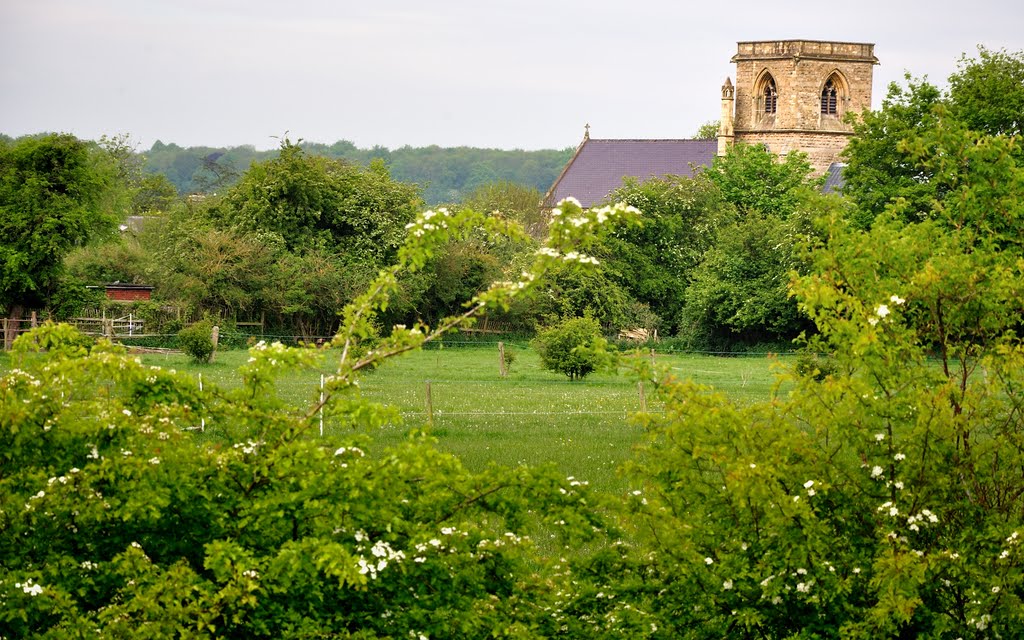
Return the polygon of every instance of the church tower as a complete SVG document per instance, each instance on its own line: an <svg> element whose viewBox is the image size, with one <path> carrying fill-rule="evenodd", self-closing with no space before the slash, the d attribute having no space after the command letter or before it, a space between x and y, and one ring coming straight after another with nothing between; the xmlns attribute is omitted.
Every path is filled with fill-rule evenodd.
<svg viewBox="0 0 1024 640"><path fill-rule="evenodd" d="M825 172L847 143L853 129L843 122L844 114L871 108L873 66L878 63L872 44L802 40L738 42L738 53L731 59L736 66L736 81L734 87L734 113L730 122L735 142L751 144L765 144L771 152L781 155L796 150L807 153L817 173ZM720 153L730 141L726 139L726 87L723 87L723 115L719 141Z"/></svg>

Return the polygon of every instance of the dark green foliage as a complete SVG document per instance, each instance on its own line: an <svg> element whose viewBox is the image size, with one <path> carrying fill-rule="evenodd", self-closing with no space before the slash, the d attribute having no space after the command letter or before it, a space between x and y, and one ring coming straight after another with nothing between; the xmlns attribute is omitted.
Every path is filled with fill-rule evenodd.
<svg viewBox="0 0 1024 640"><path fill-rule="evenodd" d="M804 350L799 356L794 366L795 373L800 376L810 377L819 382L824 380L827 376L836 374L839 370L838 363L836 358Z"/></svg>
<svg viewBox="0 0 1024 640"><path fill-rule="evenodd" d="M609 278L638 302L648 305L651 312L661 319L661 332L674 333L677 329L676 323L683 304L683 293L693 276L693 271L703 260L706 251L714 245L718 227L733 221L736 209L723 198L721 191L703 173L693 178L669 176L640 183L630 179L610 196L610 200L636 206L642 213L642 226L621 230L607 239L599 253ZM631 325L654 328L642 323Z"/></svg>
<svg viewBox="0 0 1024 640"><path fill-rule="evenodd" d="M405 225L410 222L421 204L416 187L392 180L382 162L372 163L368 170L342 162L306 154L301 147L284 139L278 158L253 164L236 186L232 188L218 212L230 223L250 232L272 232L283 238L287 248L294 251L316 243L381 264L392 259L405 234Z"/></svg>
<svg viewBox="0 0 1024 640"><path fill-rule="evenodd" d="M552 327L540 330L530 345L539 353L543 367L551 371L564 374L572 380L580 380L606 364L605 341L602 335L600 324L594 319L589 317L567 318Z"/></svg>
<svg viewBox="0 0 1024 640"><path fill-rule="evenodd" d="M759 216L751 215L720 229L715 246L708 251L703 262L694 270L691 283L685 292L685 304L679 318L680 334L689 337L693 347L727 351L733 342L750 344L776 341L794 337L809 324L789 294L790 273L807 270L798 258L797 242L801 237L801 223L793 217L786 221L774 215Z"/></svg>
<svg viewBox="0 0 1024 640"><path fill-rule="evenodd" d="M637 326L637 322L645 318L627 291L610 279L602 268L584 268L570 263L553 268L544 293L531 303L529 315L541 323L550 323L560 318L588 316L600 325L616 329Z"/></svg>
<svg viewBox="0 0 1024 640"><path fill-rule="evenodd" d="M940 103L941 95L938 89L925 80L915 80L908 75L906 88L892 82L880 111L865 111L854 123L855 134L841 156L849 164L844 171L843 193L856 203L857 209L853 222L861 228L867 228L880 213L891 203L901 198L904 218L908 220L919 220L929 212L931 199L935 196L935 188L930 182L930 173L924 170L906 148L906 141L935 125L934 107Z"/></svg>
<svg viewBox="0 0 1024 640"><path fill-rule="evenodd" d="M952 115L971 129L985 134L1012 136L1024 133L1024 51L1008 52L1004 50L992 51L979 45L977 59L968 58L966 54L961 57L957 70L949 78L949 93Z"/></svg>
<svg viewBox="0 0 1024 640"><path fill-rule="evenodd" d="M205 363L210 361L214 353L214 348L212 337L213 322L207 318L181 330L178 334L178 347L196 363Z"/></svg>
<svg viewBox="0 0 1024 640"><path fill-rule="evenodd" d="M117 212L108 209L105 194L116 185L117 177L112 161L100 150L67 134L22 138L12 143L0 143L0 292L0 309L11 311L18 307L37 307L47 304L58 286L63 270L63 258L73 247L83 244L90 238L111 230L115 225Z"/></svg>
<svg viewBox="0 0 1024 640"><path fill-rule="evenodd" d="M749 145L738 143L731 146L725 156L716 156L710 169L706 173L708 179L718 187L724 199L737 207L741 213L755 213L762 216L771 214L781 219L788 217L799 205L802 191L819 188L823 179L811 177L813 169L804 153L791 152L780 158L761 145Z"/></svg>

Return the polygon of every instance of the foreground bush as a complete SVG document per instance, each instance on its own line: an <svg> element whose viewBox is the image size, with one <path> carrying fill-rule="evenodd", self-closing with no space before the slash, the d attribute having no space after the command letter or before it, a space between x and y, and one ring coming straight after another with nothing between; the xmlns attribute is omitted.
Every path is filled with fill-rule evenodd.
<svg viewBox="0 0 1024 640"><path fill-rule="evenodd" d="M25 363L0 380L0 637L189 637L530 638L572 633L580 624L563 613L564 595L575 589L559 562L539 553L532 537L542 530L546 548L600 535L603 526L585 485L544 470L494 468L472 473L415 429L396 447L375 445L369 429L398 419L397 413L360 399L358 373L436 338L473 315L531 292L549 265L573 248L594 222L555 224L548 250L518 282L498 284L476 296L467 312L435 327L398 328L382 339L375 334L376 315L394 291L398 272L420 269L436 246L487 224L472 212L423 214L414 225L397 265L382 272L369 290L346 309L341 331L331 343L341 355L321 401L312 389L310 406L297 409L278 400L274 379L296 368L318 366L322 352L260 343L251 349L240 389L222 390L160 367L149 367L105 341L86 351L71 328L44 328L18 338L17 349L32 352L45 342L47 353L19 356ZM316 436L321 409L341 435Z"/></svg>

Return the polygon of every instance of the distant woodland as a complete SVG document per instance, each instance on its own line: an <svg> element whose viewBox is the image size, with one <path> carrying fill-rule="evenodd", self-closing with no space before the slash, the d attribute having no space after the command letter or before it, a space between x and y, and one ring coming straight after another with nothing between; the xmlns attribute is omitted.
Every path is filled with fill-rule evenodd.
<svg viewBox="0 0 1024 640"><path fill-rule="evenodd" d="M383 159L395 181L420 185L426 204L457 203L480 186L501 181L507 181L535 188L543 194L551 185L573 152L573 148L534 151L485 149L465 147L443 148L436 146L417 148L406 146L393 150L379 146L368 149L357 148L352 142L343 140L330 144L301 141L300 145L307 154L343 160L365 167L374 159ZM143 152L145 157L144 172L165 175L181 194L214 192L235 183L254 161L265 161L277 156L278 150L258 151L250 145L229 148L187 147L157 141L149 151Z"/></svg>

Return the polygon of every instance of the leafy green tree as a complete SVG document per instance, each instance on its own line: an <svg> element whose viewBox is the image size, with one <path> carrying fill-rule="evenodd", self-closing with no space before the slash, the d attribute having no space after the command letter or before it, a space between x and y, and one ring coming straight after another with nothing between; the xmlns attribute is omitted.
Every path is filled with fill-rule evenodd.
<svg viewBox="0 0 1024 640"><path fill-rule="evenodd" d="M725 156L716 156L711 167L706 173L709 180L719 188L725 200L736 206L742 212L752 212L763 216L770 214L783 219L796 210L800 202L800 194L808 188L818 188L823 179L811 177L813 170L804 153L791 152L780 158L761 145L750 145L737 143L731 146Z"/></svg>
<svg viewBox="0 0 1024 640"><path fill-rule="evenodd" d="M840 205L819 193L820 178L812 178L812 169L803 154L793 153L779 159L762 146L734 145L725 156L718 157L706 176L721 192L721 198L736 207L735 218L719 216L712 244L702 256L700 264L691 269L677 320L680 335L686 337L693 347L729 351L734 343L776 342L789 339L808 328L788 290L791 272L805 272L807 266L798 257L798 246L813 231L809 221L821 211Z"/></svg>
<svg viewBox="0 0 1024 640"><path fill-rule="evenodd" d="M131 211L133 215L150 215L167 212L179 199L177 190L167 177L162 174L145 174L141 179L137 190L133 197L131 205Z"/></svg>
<svg viewBox="0 0 1024 640"><path fill-rule="evenodd" d="M392 258L405 233L405 226L413 217L421 202L415 187L393 181L382 163L376 163L366 170L344 163L306 154L301 147L285 139L282 143L279 157L273 160L253 164L239 183L227 194L221 211L227 220L245 230L271 232L281 235L289 249L298 249L315 241L324 242L340 251L370 258L378 265Z"/></svg>
<svg viewBox="0 0 1024 640"><path fill-rule="evenodd" d="M120 212L107 208L107 193L116 186L116 176L109 158L90 145L66 133L23 138L11 143L0 143L0 235L4 239L0 247L0 307L12 317L19 316L22 308L46 305L59 283L63 270L63 259L72 248L115 228Z"/></svg>
<svg viewBox="0 0 1024 640"><path fill-rule="evenodd" d="M713 121L708 121L700 125L698 129L694 135L694 139L713 139L717 138L720 127L720 121L717 120Z"/></svg>
<svg viewBox="0 0 1024 640"><path fill-rule="evenodd" d="M182 329L178 334L177 339L178 347L195 363L206 363L210 362L214 354L215 349L212 338L213 321L205 319L194 323Z"/></svg>
<svg viewBox="0 0 1024 640"><path fill-rule="evenodd" d="M919 221L932 213L932 202L945 196L946 183L937 183L927 165L930 156L919 153L921 139L938 127L940 119L955 120L980 133L991 135L1016 135L1020 133L1020 117L1024 104L1024 53L994 52L980 46L977 59L962 56L957 69L949 78L950 90L945 96L926 80L914 80L908 74L906 88L893 83L880 111L868 111L853 121L855 134L843 154L848 164L844 171L845 183L842 191L858 204L857 225L866 229L891 204L907 221Z"/></svg>
<svg viewBox="0 0 1024 640"><path fill-rule="evenodd" d="M930 180L930 176L906 149L905 144L920 132L934 127L936 119L934 109L942 101L939 89L925 80L916 80L907 75L906 87L892 83L879 111L864 111L853 124L854 134L842 155L848 165L844 170L843 193L857 204L855 223L862 228L867 228L889 204L901 198L904 213L908 220L919 220L930 211L931 200L935 197L935 189Z"/></svg>
<svg viewBox="0 0 1024 640"><path fill-rule="evenodd" d="M547 220L540 207L542 197L540 192L535 188L507 181L499 181L481 185L473 190L463 201L462 205L474 210L484 212L499 212L503 216L520 224L534 238L543 238L546 233Z"/></svg>
<svg viewBox="0 0 1024 640"><path fill-rule="evenodd" d="M705 254L715 243L719 227L735 220L735 207L725 200L720 190L702 173L692 178L675 176L647 180L642 183L630 179L610 196L610 200L623 202L636 207L642 212L642 225L634 228L621 229L610 236L599 253L609 278L637 301L648 306L662 321L661 329L675 333L684 300L683 293L687 289L697 267L704 259Z"/></svg>
<svg viewBox="0 0 1024 640"><path fill-rule="evenodd" d="M175 241L164 246L159 261L161 295L167 298L182 301L195 310L230 319L246 313L258 313L274 304L281 292L275 285L276 266L282 252L276 238L196 226L189 234L179 236Z"/></svg>
<svg viewBox="0 0 1024 640"><path fill-rule="evenodd" d="M966 54L961 57L957 69L949 78L949 98L953 116L972 129L985 134L1013 136L1024 134L1024 51L1008 52L1004 50L993 51L979 45L977 59L968 58Z"/></svg>
<svg viewBox="0 0 1024 640"><path fill-rule="evenodd" d="M954 125L931 132L922 141L926 168L938 176L953 165L961 179L920 223L890 215L864 231L833 215L814 255L814 268L794 289L819 331L809 344L815 352L831 353L837 368L821 380L803 374L784 377L789 389L766 403L741 404L663 373L653 378L666 410L642 417L649 438L630 468L638 487L628 506L633 549L599 554L576 573L596 577L590 587L655 619L664 637L738 637L742 638L1015 637L1024 633L1021 599L1024 595L1024 485L1019 470L1024 461L1024 425L1019 414L1024 352L1018 333L1024 282L1019 249L998 235L1020 223L1024 209L1019 198L1022 168L1015 161L1017 139L987 136ZM576 604L578 608L609 606L589 595Z"/></svg>
<svg viewBox="0 0 1024 640"><path fill-rule="evenodd" d="M601 332L601 326L595 319L588 317L573 317L565 319L553 326L540 330L530 345L537 351L544 369L568 376L570 380L581 380L591 373L607 365L608 359L604 348L606 344Z"/></svg>
<svg viewBox="0 0 1024 640"><path fill-rule="evenodd" d="M810 328L807 319L799 310L789 291L791 272L806 271L806 264L799 257L799 241L806 236L802 232L807 223L794 216L784 220L773 215L759 216L753 215L721 227L715 246L708 251L700 265L694 270L685 292L678 322L680 335L686 336L694 347L728 351L736 343L752 344L785 341Z"/></svg>
<svg viewBox="0 0 1024 640"><path fill-rule="evenodd" d="M75 279L85 286L117 282L135 284L148 284L156 269L153 257L140 243L133 239L117 238L101 244L93 244L73 249L65 259L66 277Z"/></svg>

